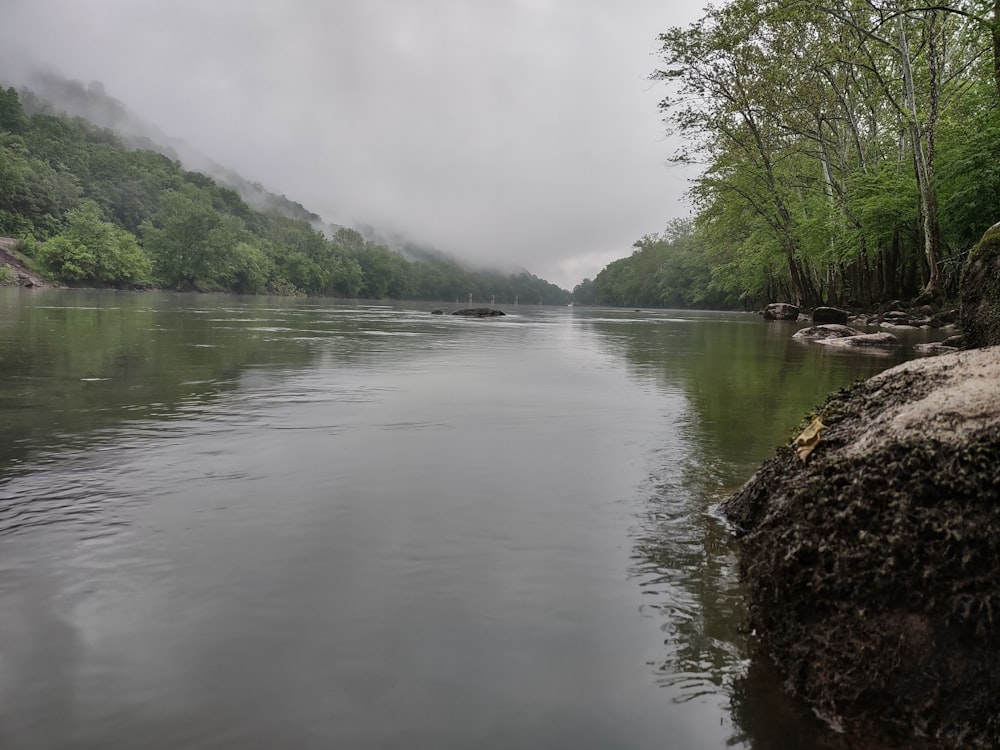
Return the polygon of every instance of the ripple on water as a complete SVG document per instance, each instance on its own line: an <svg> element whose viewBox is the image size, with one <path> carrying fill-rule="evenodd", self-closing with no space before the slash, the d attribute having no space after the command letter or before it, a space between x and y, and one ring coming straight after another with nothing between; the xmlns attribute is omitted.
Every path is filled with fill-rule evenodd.
<svg viewBox="0 0 1000 750"><path fill-rule="evenodd" d="M98 466L77 456L75 460L67 462L64 455L55 467L42 471L28 471L0 484L0 536L19 534L36 528L56 526L83 531L89 537L111 534L128 523L124 511L134 499L120 493L116 488L117 468ZM58 467L68 464L72 468L64 469Z"/></svg>
<svg viewBox="0 0 1000 750"><path fill-rule="evenodd" d="M709 697L727 703L735 680L745 672L744 638L737 628L741 618L741 598L729 530L710 510L714 499L708 469L694 456L666 455L680 448L667 449L658 460L663 469L650 478L642 493L645 498L634 535L632 578L637 581L644 598L639 610L644 617L659 619L665 647L658 657L647 662L658 685L668 690L673 703L684 703Z"/></svg>

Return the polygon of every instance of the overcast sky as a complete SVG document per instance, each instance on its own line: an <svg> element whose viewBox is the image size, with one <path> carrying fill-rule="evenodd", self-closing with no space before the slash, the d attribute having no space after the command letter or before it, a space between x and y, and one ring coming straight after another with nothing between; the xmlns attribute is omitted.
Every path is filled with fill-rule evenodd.
<svg viewBox="0 0 1000 750"><path fill-rule="evenodd" d="M646 78L657 65L657 33L673 25L685 25L698 16L703 3L647 0L0 0L0 80L14 76L18 67L37 62L84 84L96 80L138 115L223 164L341 225L364 223L467 259L520 266L568 289L612 260L630 254L632 242L690 211L683 198L691 173L666 164L675 147L666 137L657 104L667 91Z"/></svg>

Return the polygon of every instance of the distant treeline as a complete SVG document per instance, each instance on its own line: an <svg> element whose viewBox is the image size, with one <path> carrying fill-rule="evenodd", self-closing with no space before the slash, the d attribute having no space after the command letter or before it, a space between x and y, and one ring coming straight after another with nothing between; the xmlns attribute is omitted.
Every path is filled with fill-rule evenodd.
<svg viewBox="0 0 1000 750"><path fill-rule="evenodd" d="M662 234L646 236L635 243L633 255L611 262L592 280L587 278L573 289L574 304L683 309L738 309L742 303L739 294L720 285L713 274L712 259L708 256L704 242L691 220L674 220Z"/></svg>
<svg viewBox="0 0 1000 750"><path fill-rule="evenodd" d="M179 161L152 149L130 147L119 134L83 119L57 114L30 91L0 88L0 235L24 239L19 249L39 271L66 285L126 288L146 287L238 293L408 299L482 301L566 304L571 294L529 273L512 274L471 270L444 256L428 252L407 256L369 240L352 228L340 227L324 233L316 215L284 197L270 195L254 184L253 207L236 191L201 173L185 170Z"/></svg>
<svg viewBox="0 0 1000 750"><path fill-rule="evenodd" d="M708 7L703 17L690 26L669 29L661 35L661 67L652 76L666 85L661 109L670 132L683 140L675 161L705 167L692 186L694 221L637 242L634 255L613 263L575 290L575 300L630 306L759 306L770 301L871 305L894 299L954 300L967 252L1000 216L1000 3L980 0L944 0L935 3L780 0L731 0Z"/></svg>

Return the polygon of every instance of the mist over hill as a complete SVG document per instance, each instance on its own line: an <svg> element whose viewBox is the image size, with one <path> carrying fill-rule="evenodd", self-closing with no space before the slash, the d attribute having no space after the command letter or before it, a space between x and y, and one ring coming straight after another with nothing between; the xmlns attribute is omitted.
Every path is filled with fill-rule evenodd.
<svg viewBox="0 0 1000 750"><path fill-rule="evenodd" d="M21 93L25 111L30 114L40 113L59 114L82 118L98 126L117 132L128 147L154 151L182 163L186 168L204 173L223 185L235 189L248 204L260 210L271 210L292 218L308 221L332 235L339 226L325 222L319 215L305 208L302 204L271 192L258 182L248 179L235 170L219 163L184 141L170 136L159 128L132 113L124 103L108 94L100 82L85 83L65 78L51 71L35 68L24 73Z"/></svg>
<svg viewBox="0 0 1000 750"><path fill-rule="evenodd" d="M380 298L536 300L565 305L569 293L521 269L515 273L465 267L452 257L397 236L386 237L375 227L350 228L333 223L287 196L276 194L138 118L98 83L85 84L35 70L17 90L10 86L3 94L3 169L9 185L0 198L0 232L42 243L35 263L62 283L108 285L155 285L169 288L325 295ZM134 262L125 273L121 262L104 256L111 236Z"/></svg>

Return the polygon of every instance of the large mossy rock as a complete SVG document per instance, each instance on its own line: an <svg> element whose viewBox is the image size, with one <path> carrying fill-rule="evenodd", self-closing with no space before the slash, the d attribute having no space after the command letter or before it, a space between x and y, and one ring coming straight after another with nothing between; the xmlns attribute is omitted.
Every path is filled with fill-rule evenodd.
<svg viewBox="0 0 1000 750"><path fill-rule="evenodd" d="M961 323L965 336L965 343L969 348L1000 345L1000 222L989 229L971 252L961 280Z"/></svg>
<svg viewBox="0 0 1000 750"><path fill-rule="evenodd" d="M910 747L1000 747L1000 346L908 362L834 395L816 412L824 428L811 419L803 435L813 447L804 462L793 444L781 448L722 509L737 528L741 574L748 591L748 627L756 632L756 646L775 664L793 690L820 714L854 734Z"/></svg>

